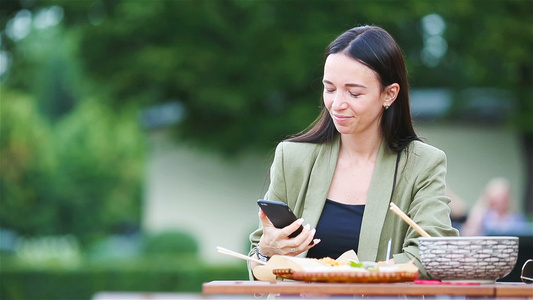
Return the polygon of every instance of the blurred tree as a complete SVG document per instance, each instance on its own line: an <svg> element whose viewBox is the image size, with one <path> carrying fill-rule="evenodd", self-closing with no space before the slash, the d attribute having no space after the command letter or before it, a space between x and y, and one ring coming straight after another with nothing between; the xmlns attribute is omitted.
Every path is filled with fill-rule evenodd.
<svg viewBox="0 0 533 300"><path fill-rule="evenodd" d="M364 2L356 5L343 1L328 2L312 1L288 1L284 2L264 1L159 1L147 6L140 2L122 1L112 7L101 1L108 17L97 26L84 25L80 50L87 70L94 78L101 78L115 99L111 105L117 107L131 101L148 105L179 99L187 109L185 119L176 129L181 137L227 153L235 153L248 148L271 146L277 141L289 134L302 130L315 118L318 110L321 86L322 55L326 46L342 29L370 22L378 16L381 23L387 27L413 31L417 24L402 17L410 14L412 5L396 2L389 2L394 15L382 13L383 3Z"/></svg>
<svg viewBox="0 0 533 300"><path fill-rule="evenodd" d="M269 146L281 137L302 129L316 116L316 109L306 103L313 100L319 106L322 53L326 45L344 29L360 24L376 24L384 27L394 35L405 52L413 87L449 87L457 89L475 86L507 88L517 92L520 107L529 108L533 41L530 30L533 2L525 0L484 1L478 0L453 1L380 1L376 2L322 1L256 1L234 0L212 1L157 1L149 5L136 1L91 1L39 0L30 1L4 0L5 8L0 16L0 24L5 26L22 8L37 12L55 5L64 9L64 24L81 38L75 50L82 57L84 69L97 83L98 88L110 93L112 106L119 110L125 103L140 103L146 106L178 99L184 103L188 113L184 122L177 127L181 134L194 140L229 152L255 145ZM436 14L444 22L442 31L443 55L436 63L428 63L424 56L425 44L433 42L427 37L433 33L423 29L422 18ZM522 131L533 131L529 118L531 111L522 109L514 119ZM42 61L34 52L13 62L26 61L33 56ZM9 47L13 42L5 37L2 46ZM11 80L23 88L23 79ZM40 49L35 43L26 47ZM27 50L14 53L21 56ZM57 50L70 46L63 44Z"/></svg>
<svg viewBox="0 0 533 300"><path fill-rule="evenodd" d="M120 112L113 112L97 101L85 100L76 107L74 111L57 124L55 140L56 153L60 159L58 165L55 186L61 189L57 193L62 203L57 203L61 227L68 232L91 238L96 238L107 233L121 233L125 229L139 226L141 206L143 171L143 140L141 131L132 111L127 109Z"/></svg>
<svg viewBox="0 0 533 300"><path fill-rule="evenodd" d="M144 145L140 126L137 121L138 111L133 105L123 106L119 112L114 112L94 99L105 99L99 91L90 88L90 80L82 76L78 65L76 51L79 44L75 30L65 30L59 23L63 17L63 8L30 1L10 1L4 7L14 10L9 13L3 10L0 16L0 23L6 26L0 32L2 39L0 56L2 65L11 65L0 77L3 83L0 93L1 120L0 175L0 227L14 230L22 235L55 234L73 233L84 242L111 233L119 233L126 227L139 227Z"/></svg>
<svg viewBox="0 0 533 300"><path fill-rule="evenodd" d="M528 214L533 215L533 157L533 23L533 1L523 0L516 1L489 1L481 3L475 1L461 2L457 11L451 12L443 10L442 14L447 22L446 40L448 40L449 60L446 64L453 69L453 76L446 80L451 87L459 88L476 87L493 87L512 91L511 98L501 98L500 102L512 102L513 114L509 116L509 123L520 135L523 147L524 167L524 209Z"/></svg>
<svg viewBox="0 0 533 300"><path fill-rule="evenodd" d="M146 106L178 99L183 102L187 112L185 119L175 128L181 136L208 147L231 153L250 147L270 147L278 140L305 127L316 115L321 90L322 54L327 44L343 30L361 24L376 24L384 27L394 35L405 52L413 87L447 87L458 90L471 87L498 87L518 91L529 88L531 81L531 49L533 41L530 31L525 30L531 17L532 2L520 0L488 1L379 1L375 2L321 1L160 1L145 5L139 1L119 1L95 1L90 5L73 2L62 2L69 20L81 33L80 52L86 71L99 81L113 96L111 105L117 109L126 102L141 103ZM425 28L422 19L433 14L442 20L442 32L437 34ZM426 45L443 49L437 60L427 55ZM532 131L531 122L521 122L520 130ZM532 101L527 97L518 97L521 107ZM520 114L532 112L521 110Z"/></svg>
<svg viewBox="0 0 533 300"><path fill-rule="evenodd" d="M0 227L13 229L23 234L31 233L40 228L40 233L49 234L53 232L53 228L45 224L55 224L55 215L49 208L50 202L53 198L52 192L47 188L51 187L49 179L53 176L54 170L57 164L57 157L54 152L53 145L53 135L49 124L39 113L33 99L26 95L2 88L0 116L1 123L0 130L0 197L2 206L0 210Z"/></svg>
<svg viewBox="0 0 533 300"><path fill-rule="evenodd" d="M129 111L116 114L95 101L85 101L75 108L73 112L53 126L37 111L36 102L29 97L19 93L3 90L1 99L0 166L0 195L2 207L0 211L0 227L12 229L23 235L49 234L74 234L86 242L110 233L120 233L124 226L138 226L140 218L140 203L142 192L143 145L139 126Z"/></svg>
<svg viewBox="0 0 533 300"><path fill-rule="evenodd" d="M531 22L533 2L525 0L481 1L366 1L362 2L332 1L227 1L160 1L148 6L134 1L98 2L107 17L96 26L83 26L81 54L90 75L105 81L115 100L112 104L116 107L129 100L147 105L178 99L183 102L187 112L185 119L175 128L181 137L230 154L251 147L269 147L287 135L301 130L315 118L319 102L322 53L326 45L343 30L359 24L377 24L389 30L405 51L413 87L447 87L457 91L472 87L500 88L513 91L516 101L516 112L510 120L523 137L526 163L526 200L533 198L532 108L531 87L533 70ZM433 15L433 23L424 28L423 19ZM533 213L532 201L525 201L528 213ZM438 24L439 18L443 23L439 32ZM514 99L499 99L505 103Z"/></svg>

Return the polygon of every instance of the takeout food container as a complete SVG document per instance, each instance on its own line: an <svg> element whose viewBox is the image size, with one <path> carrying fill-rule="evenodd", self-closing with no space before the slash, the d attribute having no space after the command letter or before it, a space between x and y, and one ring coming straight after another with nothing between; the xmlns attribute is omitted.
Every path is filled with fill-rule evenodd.
<svg viewBox="0 0 533 300"><path fill-rule="evenodd" d="M373 283L412 282L418 278L418 269L412 265L408 265L407 269L403 266L399 266L398 270L376 271L361 272L356 270L342 269L334 270L332 266L332 270L325 270L295 271L291 269L273 269L272 272L278 277L296 280L320 282L336 282L359 283Z"/></svg>
<svg viewBox="0 0 533 300"><path fill-rule="evenodd" d="M361 262L362 267L354 267L350 263L360 263L354 250L349 250L335 260L330 258L318 259L277 255L273 255L265 265L259 265L253 268L254 277L259 280L268 281L275 281L280 278L305 281L358 283L371 282L377 283L413 281L418 278L419 271L412 261L402 264L388 264L385 262Z"/></svg>
<svg viewBox="0 0 533 300"><path fill-rule="evenodd" d="M432 279L437 279L443 281L468 281L486 283L492 283L510 273L514 267L517 261L519 240L518 237L506 236L479 236L475 237L423 237L419 238L419 247L421 260L422 264Z"/></svg>

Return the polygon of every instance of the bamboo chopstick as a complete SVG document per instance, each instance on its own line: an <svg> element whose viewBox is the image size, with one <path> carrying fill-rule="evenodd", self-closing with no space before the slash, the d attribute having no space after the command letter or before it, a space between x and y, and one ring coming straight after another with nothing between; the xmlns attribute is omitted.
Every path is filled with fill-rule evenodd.
<svg viewBox="0 0 533 300"><path fill-rule="evenodd" d="M228 255L234 257L249 261L252 261L261 264L265 265L267 263L266 262L241 254L225 248L218 246L217 247L217 251L222 254Z"/></svg>
<svg viewBox="0 0 533 300"><path fill-rule="evenodd" d="M425 237L431 237L428 233L417 224L408 216L401 210L398 208L399 207L392 202L390 204L390 210L392 211L399 216L416 231L422 236Z"/></svg>

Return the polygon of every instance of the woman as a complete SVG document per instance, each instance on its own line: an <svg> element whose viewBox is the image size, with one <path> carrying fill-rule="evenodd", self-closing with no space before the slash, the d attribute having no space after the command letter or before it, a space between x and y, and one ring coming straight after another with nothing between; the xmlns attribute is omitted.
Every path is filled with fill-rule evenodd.
<svg viewBox="0 0 533 300"><path fill-rule="evenodd" d="M413 128L410 112L407 74L401 50L393 38L384 30L375 26L362 26L346 31L331 43L326 50L323 79L323 108L321 114L308 130L278 144L271 170L271 181L265 199L286 202L301 219L282 229L275 228L263 212L259 210L260 228L250 235L251 245L250 255L265 260L274 254L321 258L325 256L336 258L345 251L354 249L361 261L382 261L386 259L388 241L392 238L392 262L404 263L414 258L423 279L426 275L419 258L418 240L419 234L388 209L391 200L432 236L455 236L459 233L451 227L449 199L445 194L446 157L442 151L421 142ZM294 238L287 238L305 221L303 232ZM250 271L256 265L251 262Z"/></svg>

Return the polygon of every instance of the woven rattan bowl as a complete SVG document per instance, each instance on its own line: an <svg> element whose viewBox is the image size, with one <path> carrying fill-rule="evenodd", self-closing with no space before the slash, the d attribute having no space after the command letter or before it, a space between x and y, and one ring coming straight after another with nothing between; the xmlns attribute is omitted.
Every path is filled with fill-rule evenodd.
<svg viewBox="0 0 533 300"><path fill-rule="evenodd" d="M502 236L479 236L477 237L441 237L419 238L419 247L422 264L430 276L434 279L445 281L464 281L471 282L492 283L510 273L514 267L517 261L519 241L518 237Z"/></svg>

